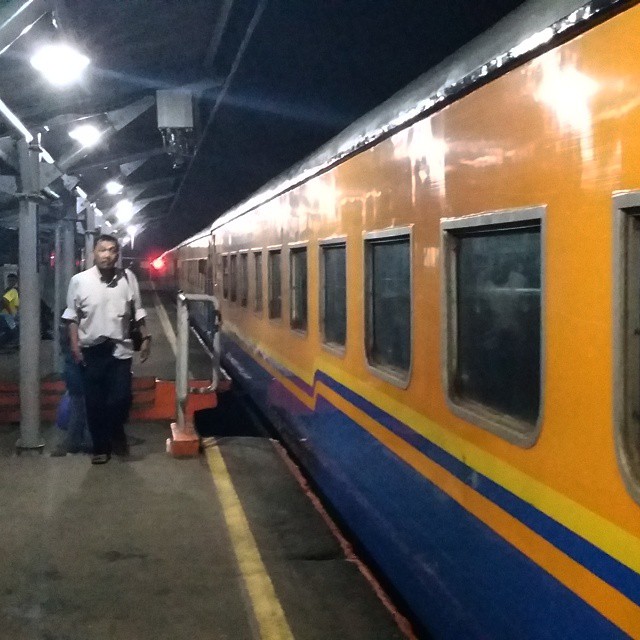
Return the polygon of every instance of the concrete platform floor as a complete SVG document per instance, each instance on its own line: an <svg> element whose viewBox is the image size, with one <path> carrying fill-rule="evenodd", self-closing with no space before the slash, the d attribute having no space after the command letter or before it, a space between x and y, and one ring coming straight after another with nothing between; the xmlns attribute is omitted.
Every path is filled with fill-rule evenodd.
<svg viewBox="0 0 640 640"><path fill-rule="evenodd" d="M0 427L0 639L5 640L227 640L295 638L299 640L391 640L405 637L353 562L347 561L338 543L289 470L269 439L256 437L224 437L217 447L231 482L227 486L220 471L209 467L207 456L175 461L164 452L167 425L147 424L128 427L130 433L144 440L126 461L115 459L103 466L92 466L84 454L56 458L35 454L16 456L14 450L18 427ZM272 616L269 598L254 588L266 576L241 546L253 538L278 605L284 614L286 628L263 626ZM244 512L248 526L238 528L238 511ZM230 492L237 496L241 507L228 506ZM51 441L51 428L44 435Z"/></svg>

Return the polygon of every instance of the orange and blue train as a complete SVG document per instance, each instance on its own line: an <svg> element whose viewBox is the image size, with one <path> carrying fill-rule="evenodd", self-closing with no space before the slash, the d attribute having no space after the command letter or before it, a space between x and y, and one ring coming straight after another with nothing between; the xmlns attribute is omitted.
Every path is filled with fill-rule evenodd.
<svg viewBox="0 0 640 640"><path fill-rule="evenodd" d="M640 7L633 1L532 0L351 127L321 149L167 254L168 274L185 291L216 293L221 303L225 365L275 425L325 499L424 634L436 638L640 638ZM206 334L207 316L197 316Z"/></svg>

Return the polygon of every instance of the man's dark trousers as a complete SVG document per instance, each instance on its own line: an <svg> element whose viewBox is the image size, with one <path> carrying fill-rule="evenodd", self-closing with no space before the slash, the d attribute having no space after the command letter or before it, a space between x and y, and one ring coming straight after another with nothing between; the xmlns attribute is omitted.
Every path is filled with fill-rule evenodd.
<svg viewBox="0 0 640 640"><path fill-rule="evenodd" d="M124 425L128 417L132 401L131 380L131 359L117 359L113 355L115 345L111 340L98 345L82 349L85 365L86 402L88 426L93 440L93 455L112 454L112 443L124 445L126 441Z"/></svg>

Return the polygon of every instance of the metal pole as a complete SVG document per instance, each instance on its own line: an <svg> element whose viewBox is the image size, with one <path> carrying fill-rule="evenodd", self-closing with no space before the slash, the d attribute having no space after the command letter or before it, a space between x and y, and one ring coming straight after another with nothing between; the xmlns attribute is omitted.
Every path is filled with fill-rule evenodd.
<svg viewBox="0 0 640 640"><path fill-rule="evenodd" d="M63 370L63 364L60 340L60 317L63 311L66 294L66 289L63 289L63 273L62 250L62 233L63 221L58 221L55 228L54 255L54 297L53 320L53 349L54 371L61 374Z"/></svg>
<svg viewBox="0 0 640 640"><path fill-rule="evenodd" d="M37 21L44 15L51 10L51 6L44 0L15 0L12 2L4 3L4 5L0 10L0 49L3 50L8 47L23 34Z"/></svg>
<svg viewBox="0 0 640 640"><path fill-rule="evenodd" d="M93 254L95 235L95 212L94 205L88 202L85 209L86 213L85 251L85 269L88 269L92 267L94 263L94 258Z"/></svg>
<svg viewBox="0 0 640 640"><path fill-rule="evenodd" d="M75 257L75 219L66 219L62 221L62 247L61 258L62 276L61 289L63 293L62 301L64 305L66 301L66 295L69 283L76 270Z"/></svg>
<svg viewBox="0 0 640 640"><path fill-rule="evenodd" d="M186 297L179 291L177 299L177 342L176 365L176 416L177 426L179 430L184 430L186 422L185 417L186 407L188 396L188 305Z"/></svg>
<svg viewBox="0 0 640 640"><path fill-rule="evenodd" d="M26 197L37 194L39 190L39 148L35 145L29 145L24 139L17 142L21 182L21 189L24 195L20 201L19 224L20 326L20 437L16 444L18 451L30 449L41 449L45 446L40 434L40 369L39 362L41 337L40 332L40 292L38 274L37 204Z"/></svg>

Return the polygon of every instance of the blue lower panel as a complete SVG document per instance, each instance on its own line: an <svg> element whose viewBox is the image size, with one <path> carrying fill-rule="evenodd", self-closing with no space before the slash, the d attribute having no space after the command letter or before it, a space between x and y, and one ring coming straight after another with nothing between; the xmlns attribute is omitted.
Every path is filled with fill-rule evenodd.
<svg viewBox="0 0 640 640"><path fill-rule="evenodd" d="M391 452L352 420L321 398L312 413L231 340L227 340L225 364L247 389L265 412L284 419L285 437L336 512L344 520L419 621L437 638L519 639L532 638L583 639L622 638L628 637L578 597Z"/></svg>

